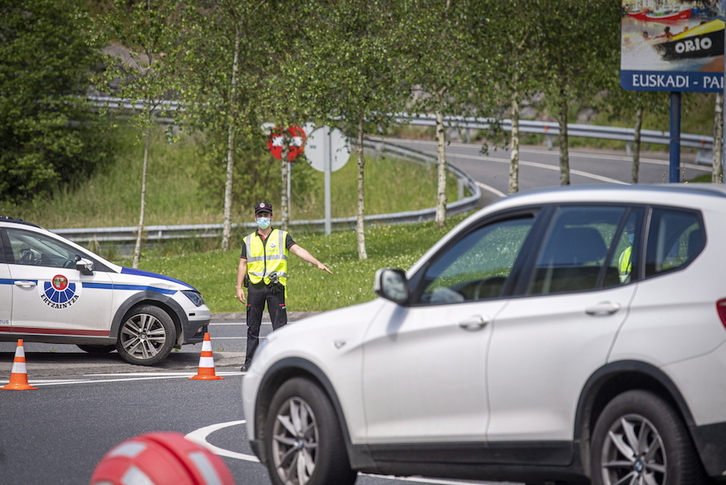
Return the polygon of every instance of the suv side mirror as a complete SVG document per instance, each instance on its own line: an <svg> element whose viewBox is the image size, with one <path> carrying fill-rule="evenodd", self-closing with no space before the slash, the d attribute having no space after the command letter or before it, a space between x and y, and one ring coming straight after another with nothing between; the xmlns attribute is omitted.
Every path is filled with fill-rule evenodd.
<svg viewBox="0 0 726 485"><path fill-rule="evenodd" d="M76 269L85 275L89 275L93 274L93 262L78 255L77 254L75 258L76 262Z"/></svg>
<svg viewBox="0 0 726 485"><path fill-rule="evenodd" d="M402 269L394 268L385 268L377 270L374 283L374 291L379 296L399 304L405 304L409 297L409 292L408 281L405 273Z"/></svg>

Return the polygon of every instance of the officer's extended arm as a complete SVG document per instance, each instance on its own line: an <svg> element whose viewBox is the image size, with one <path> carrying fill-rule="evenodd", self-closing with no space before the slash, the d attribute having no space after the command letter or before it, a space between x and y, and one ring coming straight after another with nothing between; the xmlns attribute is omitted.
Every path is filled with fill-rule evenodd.
<svg viewBox="0 0 726 485"><path fill-rule="evenodd" d="M305 261L317 266L318 268L327 272L330 274L334 274L324 264L319 261L308 251L297 244L293 244L288 250Z"/></svg>

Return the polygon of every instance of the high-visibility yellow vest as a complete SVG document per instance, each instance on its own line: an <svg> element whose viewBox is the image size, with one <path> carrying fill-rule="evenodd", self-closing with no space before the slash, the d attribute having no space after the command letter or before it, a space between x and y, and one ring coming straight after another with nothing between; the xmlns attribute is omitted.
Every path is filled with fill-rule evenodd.
<svg viewBox="0 0 726 485"><path fill-rule="evenodd" d="M626 282L629 276L632 271L632 246L628 246L621 254L619 258L619 273L621 282Z"/></svg>
<svg viewBox="0 0 726 485"><path fill-rule="evenodd" d="M250 282L256 284L263 280L265 284L270 284L270 276L273 272L277 274L280 283L285 286L288 274L287 269L288 250L285 245L288 233L274 228L264 241L256 232L250 234L245 237L244 242L246 246L247 264L247 272L249 276Z"/></svg>

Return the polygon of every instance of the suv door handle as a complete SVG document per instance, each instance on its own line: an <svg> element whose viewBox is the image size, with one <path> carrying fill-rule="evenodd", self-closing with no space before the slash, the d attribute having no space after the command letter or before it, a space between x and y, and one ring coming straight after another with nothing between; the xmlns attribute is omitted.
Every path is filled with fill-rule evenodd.
<svg viewBox="0 0 726 485"><path fill-rule="evenodd" d="M26 281L21 280L17 280L14 282L15 286L26 288L30 288L35 287L37 283L35 281L31 281L25 280Z"/></svg>
<svg viewBox="0 0 726 485"><path fill-rule="evenodd" d="M481 316L473 316L464 320L459 323L459 327L469 331L476 331L481 329L485 327L489 323L489 319L485 319Z"/></svg>
<svg viewBox="0 0 726 485"><path fill-rule="evenodd" d="M590 307L585 310L586 314L593 316L605 316L614 314L618 312L621 307L619 303L613 302L602 302Z"/></svg>

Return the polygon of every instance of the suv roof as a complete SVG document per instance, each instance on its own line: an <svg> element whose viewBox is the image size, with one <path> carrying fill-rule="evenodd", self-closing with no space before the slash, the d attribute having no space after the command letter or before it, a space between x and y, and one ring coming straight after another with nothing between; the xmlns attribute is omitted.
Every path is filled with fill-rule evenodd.
<svg viewBox="0 0 726 485"><path fill-rule="evenodd" d="M4 216L0 215L0 222L5 222L21 224L30 226L38 228L41 228L41 226L19 219L13 218L8 216Z"/></svg>

